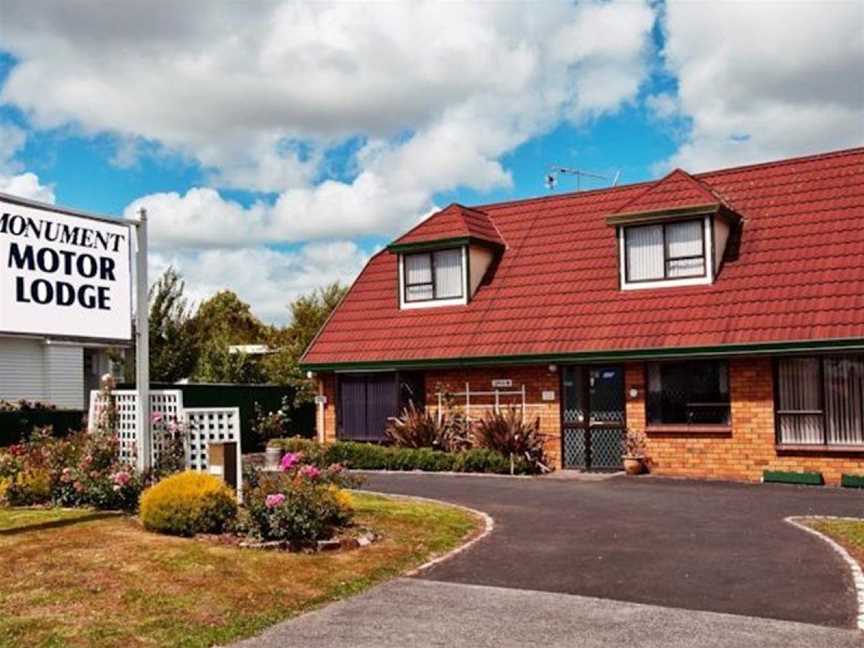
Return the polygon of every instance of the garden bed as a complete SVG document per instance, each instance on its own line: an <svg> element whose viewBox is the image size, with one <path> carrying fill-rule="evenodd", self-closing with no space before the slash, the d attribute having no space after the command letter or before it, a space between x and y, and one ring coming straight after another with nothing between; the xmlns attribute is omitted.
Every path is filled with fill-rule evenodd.
<svg viewBox="0 0 864 648"><path fill-rule="evenodd" d="M302 553L246 550L217 543L147 533L134 518L122 517L84 521L57 528L26 526L57 518L57 511L28 509L23 523L20 509L0 509L0 525L18 525L15 535L0 535L0 549L4 557L0 573L0 646L37 645L159 645L212 646L255 634L267 626L308 609L360 591L380 581L399 574L453 548L477 532L482 523L469 512L450 506L354 493L355 525L372 530L379 538L369 546L349 551Z"/></svg>
<svg viewBox="0 0 864 648"><path fill-rule="evenodd" d="M864 519L833 518L821 518L815 517L807 520L807 525L832 539L845 548L848 553L864 568Z"/></svg>

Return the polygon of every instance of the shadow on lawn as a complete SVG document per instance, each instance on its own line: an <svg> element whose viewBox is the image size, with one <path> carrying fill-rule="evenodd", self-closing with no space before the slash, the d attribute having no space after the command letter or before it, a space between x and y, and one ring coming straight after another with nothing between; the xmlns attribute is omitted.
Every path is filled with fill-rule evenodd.
<svg viewBox="0 0 864 648"><path fill-rule="evenodd" d="M69 518L65 518L4 529L0 529L0 536L7 536L20 534L35 531L64 527L92 521L121 516L124 513L109 511L99 511L84 516Z"/></svg>

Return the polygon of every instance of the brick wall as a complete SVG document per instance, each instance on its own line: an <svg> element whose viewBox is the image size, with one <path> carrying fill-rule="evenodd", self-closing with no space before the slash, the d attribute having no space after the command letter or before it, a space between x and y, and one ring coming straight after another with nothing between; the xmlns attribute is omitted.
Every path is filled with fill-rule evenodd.
<svg viewBox="0 0 864 648"><path fill-rule="evenodd" d="M731 431L724 433L648 433L649 452L653 473L662 475L758 481L764 470L817 471L822 473L827 483L838 484L842 473L864 474L864 454L778 453L775 447L772 364L770 358L730 359ZM433 370L425 372L426 406L434 411L438 402L437 391L463 392L467 381L473 391L492 390L491 381L495 379L511 379L514 391L525 385L529 416L539 416L551 467L561 469L560 372L550 372L547 365ZM625 379L627 425L631 428L645 431L645 373L643 363L631 363L626 366ZM329 399L325 406L318 406L317 421L319 433L328 442L336 439L336 383L334 374L320 374L318 392ZM474 398L472 412L479 413L482 408L489 409L494 400ZM521 404L521 396L501 400L502 404ZM543 401L543 391L554 393L554 401ZM637 397L630 397L631 388L637 388ZM464 405L464 399L458 399L457 404Z"/></svg>
<svg viewBox="0 0 864 648"><path fill-rule="evenodd" d="M439 390L454 393L465 391L466 382L470 384L471 391L492 391L492 380L507 379L512 380L512 386L501 391L518 391L525 384L528 420L540 417L540 432L546 436L545 447L550 466L559 469L561 464L560 391L559 373L549 371L548 365L534 366L491 367L464 369L430 370L425 373L425 384L427 408L437 409ZM471 416L480 415L494 406L494 396L483 398L472 398ZM522 405L521 396L500 397L501 405ZM543 401L543 391L554 393L554 400ZM454 405L464 406L464 397L455 400Z"/></svg>
<svg viewBox="0 0 864 648"><path fill-rule="evenodd" d="M327 400L326 404L316 406L316 427L319 441L331 442L336 440L336 409L337 405L336 396L336 374L328 373L326 374L319 374L317 381L318 385L318 394L325 396Z"/></svg>
<svg viewBox="0 0 864 648"><path fill-rule="evenodd" d="M652 472L663 475L759 481L764 470L811 471L821 472L828 484L838 484L842 473L864 473L864 454L841 455L822 453L790 452L778 453L775 446L772 361L768 358L730 359L731 432L722 434L700 433L654 433L648 430L648 441ZM627 418L629 427L645 431L644 380L644 366L639 362L626 367L626 383L628 391L634 386L639 390L636 398L627 397Z"/></svg>

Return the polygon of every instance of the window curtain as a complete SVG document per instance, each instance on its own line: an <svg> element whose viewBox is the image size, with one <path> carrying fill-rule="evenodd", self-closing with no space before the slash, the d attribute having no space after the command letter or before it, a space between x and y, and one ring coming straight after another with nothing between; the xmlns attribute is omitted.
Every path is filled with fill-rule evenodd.
<svg viewBox="0 0 864 648"><path fill-rule="evenodd" d="M431 258L429 254L415 254L405 256L404 265L406 289L406 297L407 301L414 301L432 299L433 295L431 262Z"/></svg>
<svg viewBox="0 0 864 648"><path fill-rule="evenodd" d="M457 298L462 296L462 249L440 251L435 253L435 277L436 299Z"/></svg>
<svg viewBox="0 0 864 648"><path fill-rule="evenodd" d="M781 443L818 444L824 443L823 415L822 411L820 377L820 360L816 358L790 358L781 360L778 364L777 410Z"/></svg>
<svg viewBox="0 0 864 648"><path fill-rule="evenodd" d="M627 263L627 280L632 281L659 279L664 279L663 225L649 225L648 226L630 227L626 229L625 234L626 257Z"/></svg>
<svg viewBox="0 0 864 648"><path fill-rule="evenodd" d="M703 226L702 221L689 221L687 222L668 224L666 231L666 242L668 249L668 262L667 273L670 278L678 277L697 276L704 273L704 259L702 255ZM689 259L682 259L676 257L700 257Z"/></svg>
<svg viewBox="0 0 864 648"><path fill-rule="evenodd" d="M824 361L824 389L825 399L824 406L827 443L841 445L864 444L864 359L849 357L826 357Z"/></svg>

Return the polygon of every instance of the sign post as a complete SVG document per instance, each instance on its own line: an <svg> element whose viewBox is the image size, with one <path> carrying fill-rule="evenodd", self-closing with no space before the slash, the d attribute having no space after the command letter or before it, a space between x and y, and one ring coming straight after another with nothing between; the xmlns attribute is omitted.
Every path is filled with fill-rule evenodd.
<svg viewBox="0 0 864 648"><path fill-rule="evenodd" d="M148 242L146 209L139 210L139 220L136 225L137 241L136 268L136 358L137 420L138 456L138 469L144 471L152 466L152 432L150 416L149 339L149 301L147 255Z"/></svg>

